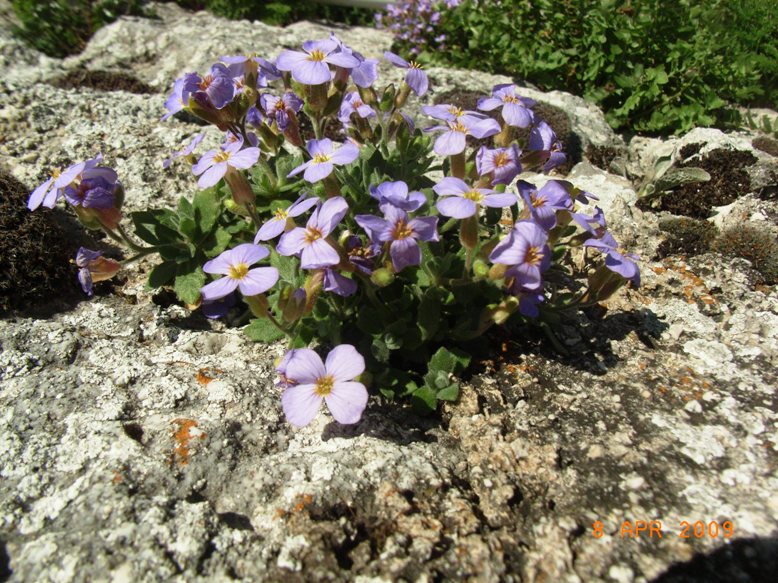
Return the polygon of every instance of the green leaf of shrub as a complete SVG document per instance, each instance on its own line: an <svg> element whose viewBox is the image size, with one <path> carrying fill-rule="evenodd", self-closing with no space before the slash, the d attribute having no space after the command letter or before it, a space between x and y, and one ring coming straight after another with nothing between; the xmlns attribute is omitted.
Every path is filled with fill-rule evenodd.
<svg viewBox="0 0 778 583"><path fill-rule="evenodd" d="M244 333L253 340L266 343L270 343L280 339L285 335L266 318L259 318L257 319L253 319L244 329Z"/></svg>

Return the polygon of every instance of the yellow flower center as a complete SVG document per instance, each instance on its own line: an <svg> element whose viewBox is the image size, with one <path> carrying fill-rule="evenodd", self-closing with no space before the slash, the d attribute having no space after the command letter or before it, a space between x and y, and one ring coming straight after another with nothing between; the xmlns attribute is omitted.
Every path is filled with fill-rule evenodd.
<svg viewBox="0 0 778 583"><path fill-rule="evenodd" d="M467 128L460 122L458 121L450 125L451 130L467 134Z"/></svg>
<svg viewBox="0 0 778 583"><path fill-rule="evenodd" d="M315 164L319 164L324 163L330 161L331 157L330 155L322 154L316 154L313 159L312 162Z"/></svg>
<svg viewBox="0 0 778 583"><path fill-rule="evenodd" d="M59 169L53 169L51 172L51 177L56 180L61 174L61 170Z"/></svg>
<svg viewBox="0 0 778 583"><path fill-rule="evenodd" d="M465 192L463 195L464 198L475 202L480 203L484 198L482 194L476 189L472 189L472 190Z"/></svg>
<svg viewBox="0 0 778 583"><path fill-rule="evenodd" d="M503 96L503 101L506 103L519 103L519 99L515 96L511 95L507 95Z"/></svg>
<svg viewBox="0 0 778 583"><path fill-rule="evenodd" d="M230 266L228 274L230 278L239 280L245 277L249 270L249 265L245 263L238 263Z"/></svg>
<svg viewBox="0 0 778 583"><path fill-rule="evenodd" d="M357 109L363 106L364 104L363 102L357 99L355 99L352 103L352 107L355 109Z"/></svg>
<svg viewBox="0 0 778 583"><path fill-rule="evenodd" d="M316 394L322 397L326 397L332 392L334 384L334 378L330 375L326 375L328 376L321 377L316 381L314 390Z"/></svg>
<svg viewBox="0 0 778 583"><path fill-rule="evenodd" d="M288 213L287 210L283 209L279 209L275 211L275 218L279 220L284 220L288 217Z"/></svg>
<svg viewBox="0 0 778 583"><path fill-rule="evenodd" d="M282 99L279 99L275 105L275 109L278 111L284 111L286 107L286 106Z"/></svg>
<svg viewBox="0 0 778 583"><path fill-rule="evenodd" d="M230 158L230 153L226 151L221 151L216 154L213 159L214 163L218 163L225 162Z"/></svg>
<svg viewBox="0 0 778 583"><path fill-rule="evenodd" d="M199 84L199 88L204 91L208 88L213 81L213 77L211 74L207 74Z"/></svg>
<svg viewBox="0 0 778 583"><path fill-rule="evenodd" d="M410 61L409 63L409 67L415 69L422 69L422 66L416 62L414 61Z"/></svg>
<svg viewBox="0 0 778 583"><path fill-rule="evenodd" d="M412 236L413 232L411 228L403 220L399 220L396 224L392 232L392 240L399 240L407 238Z"/></svg>
<svg viewBox="0 0 778 583"><path fill-rule="evenodd" d="M321 50L317 49L316 49L309 54L308 60L316 62L323 62L326 57L326 56Z"/></svg>
<svg viewBox="0 0 778 583"><path fill-rule="evenodd" d="M464 115L464 111L460 108L456 106L451 105L450 107L449 105L449 113L450 113L456 117L460 117Z"/></svg>
<svg viewBox="0 0 778 583"><path fill-rule="evenodd" d="M546 204L546 200L545 196L540 196L536 193L530 194L530 200L533 207L538 208L543 206Z"/></svg>
<svg viewBox="0 0 778 583"><path fill-rule="evenodd" d="M507 165L510 161L509 155L505 152L498 152L494 157L493 164L497 167L501 167Z"/></svg>
<svg viewBox="0 0 778 583"><path fill-rule="evenodd" d="M310 244L322 238L323 236L320 230L314 227L309 227L306 231L304 237L306 243Z"/></svg>
<svg viewBox="0 0 778 583"><path fill-rule="evenodd" d="M532 246L528 249L525 256L525 263L534 266L540 264L544 256L541 250L541 248Z"/></svg>

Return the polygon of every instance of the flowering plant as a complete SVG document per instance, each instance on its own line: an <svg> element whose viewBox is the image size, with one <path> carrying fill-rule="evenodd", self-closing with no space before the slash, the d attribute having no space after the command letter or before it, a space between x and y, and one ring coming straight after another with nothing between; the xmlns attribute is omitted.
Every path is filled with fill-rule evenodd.
<svg viewBox="0 0 778 583"><path fill-rule="evenodd" d="M367 402L367 384L388 398L408 397L421 409L435 409L439 400L456 400L460 388L455 379L470 362L461 344L484 335L493 325L541 325L550 333L564 311L592 305L609 297L627 281L640 285L634 256L621 249L607 229L602 211L585 209L596 197L563 180L550 180L541 188L517 177L527 170L549 171L566 160L552 129L532 112L533 102L520 96L515 85L499 85L479 102L477 111L465 111L452 103L421 108L435 122L422 131L405 112L412 93L421 97L430 83L420 66L387 52L386 61L407 71L400 87L375 88L379 66L333 37L305 43L300 51L283 50L274 63L253 55L222 57L205 76L190 72L175 82L165 118L185 109L225 131L223 146L195 155L202 134L164 163L171 168L178 158L188 162L200 188L191 199L182 197L176 209L156 209L130 213L134 237L120 226L123 190L117 176L99 157L52 174L30 197L30 209L65 198L88 227L101 229L135 251L125 262L155 253L162 259L149 274L150 287L169 286L192 310L200 306L208 317L233 317L254 340L268 342L287 337L291 350L278 366L284 411L292 424L308 424L324 399L337 422L356 423ZM86 292L120 267L83 248L79 252L80 279ZM325 364L308 346L313 343L334 346ZM529 128L527 144L516 143L517 127Z"/></svg>

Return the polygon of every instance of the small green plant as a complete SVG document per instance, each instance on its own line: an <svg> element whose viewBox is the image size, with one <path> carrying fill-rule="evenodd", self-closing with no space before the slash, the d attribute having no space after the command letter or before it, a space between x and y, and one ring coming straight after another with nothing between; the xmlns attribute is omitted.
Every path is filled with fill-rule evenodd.
<svg viewBox="0 0 778 583"><path fill-rule="evenodd" d="M372 22L372 14L369 10L337 6L324 5L308 0L298 0L293 2L270 0L176 0L176 3L188 9L205 9L219 16L235 20L240 19L258 20L273 25L284 26L297 21L309 19L322 19L343 22L350 25L365 25Z"/></svg>
<svg viewBox="0 0 778 583"><path fill-rule="evenodd" d="M747 224L725 229L714 243L713 250L728 256L740 257L749 260L754 268L763 276L766 284L770 285L778 283L778 241L774 235L764 228L753 224Z"/></svg>
<svg viewBox="0 0 778 583"><path fill-rule="evenodd" d="M698 167L679 167L674 165L675 151L671 154L657 159L651 173L647 174L638 192L639 198L643 199L643 203L655 208L659 208L661 196L672 194L672 190L685 184L708 181L712 178L709 173Z"/></svg>
<svg viewBox="0 0 778 583"><path fill-rule="evenodd" d="M143 15L143 8L141 0L12 0L11 5L20 25L13 28L14 34L45 54L55 57L61 57L80 52L96 30L124 15Z"/></svg>

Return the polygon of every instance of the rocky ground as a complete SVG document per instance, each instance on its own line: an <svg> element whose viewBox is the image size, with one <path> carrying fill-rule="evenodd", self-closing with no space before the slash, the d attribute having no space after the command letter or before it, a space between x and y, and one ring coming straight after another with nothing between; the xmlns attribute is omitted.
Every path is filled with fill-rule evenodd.
<svg viewBox="0 0 778 583"><path fill-rule="evenodd" d="M642 256L643 287L624 291L562 331L568 355L561 356L538 338L495 338L493 354L467 377L461 400L426 420L374 397L359 425L343 428L322 414L310 427L295 431L284 421L272 365L285 346L252 344L239 330L212 323L144 287L148 264L137 265L110 289L45 318L18 314L0 321L0 581L181 581L264 580L399 581L773 581L778 568L778 292L754 262L713 253L656 255L661 241L678 234L660 229L669 213L636 206L638 187L660 157L675 152L679 164L703 163L712 151L747 152L754 158L739 177L736 196L711 219L722 230L749 222L775 239L778 213L775 197L778 157L753 145L756 134L699 129L677 140L634 138L627 143L612 132L597 109L568 94L527 90L527 95L564 112L580 153L567 179L597 194L621 241ZM258 23L235 23L158 4L159 20L124 19L98 32L82 54L63 60L46 58L0 33L0 165L30 189L43 179L48 167L102 153L124 179L128 210L171 204L194 183L183 170L163 173L160 161L201 128L183 121L159 122L166 91L181 72L206 69L214 57L251 49L272 58L282 48L327 35L330 27L305 22L281 30ZM153 93L110 92L50 82L83 70L130 73ZM432 68L429 74L437 91L487 91L504 77ZM372 29L337 30L347 43L369 56L380 56L392 39ZM663 523L634 537L623 531L624 524L654 520ZM699 520L707 526L703 536L692 527Z"/></svg>

